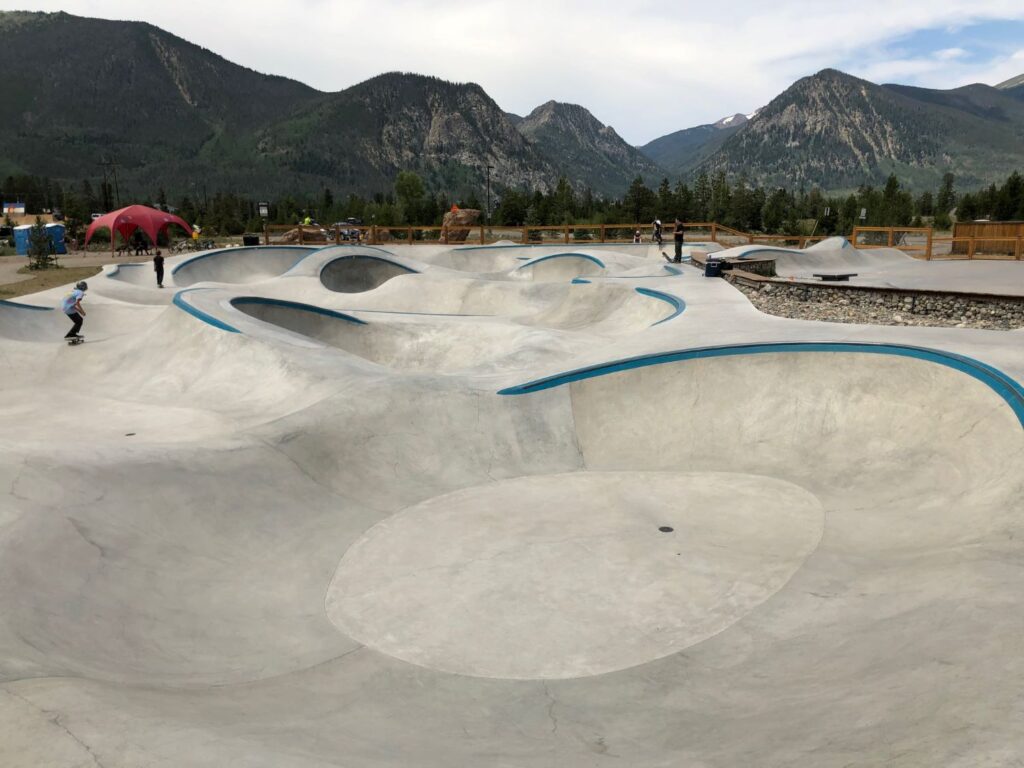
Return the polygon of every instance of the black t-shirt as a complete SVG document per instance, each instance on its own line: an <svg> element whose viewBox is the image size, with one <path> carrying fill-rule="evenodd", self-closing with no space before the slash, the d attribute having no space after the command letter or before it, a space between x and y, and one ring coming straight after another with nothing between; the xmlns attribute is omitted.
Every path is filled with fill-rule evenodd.
<svg viewBox="0 0 1024 768"><path fill-rule="evenodd" d="M684 238L684 227L682 223L674 225L674 236L676 241L682 242Z"/></svg>
<svg viewBox="0 0 1024 768"><path fill-rule="evenodd" d="M158 271L163 269L164 263L164 257L161 255L156 255L153 260L154 265L154 269Z"/></svg>

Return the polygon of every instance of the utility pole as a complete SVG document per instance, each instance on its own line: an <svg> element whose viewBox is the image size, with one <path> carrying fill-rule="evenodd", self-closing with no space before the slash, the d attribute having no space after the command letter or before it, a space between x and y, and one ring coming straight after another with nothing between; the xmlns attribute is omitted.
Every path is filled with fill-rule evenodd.
<svg viewBox="0 0 1024 768"><path fill-rule="evenodd" d="M490 164L486 164L486 201L485 222L489 231L490 225L490 216L491 212L490 195L490 175L492 170L494 170L494 166Z"/></svg>

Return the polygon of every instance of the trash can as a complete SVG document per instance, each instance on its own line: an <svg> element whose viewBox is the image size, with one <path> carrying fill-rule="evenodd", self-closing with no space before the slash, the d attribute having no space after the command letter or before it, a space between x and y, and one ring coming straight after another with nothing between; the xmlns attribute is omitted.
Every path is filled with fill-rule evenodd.
<svg viewBox="0 0 1024 768"><path fill-rule="evenodd" d="M705 262L704 277L722 277L722 262L718 259L709 259Z"/></svg>
<svg viewBox="0 0 1024 768"><path fill-rule="evenodd" d="M260 245L260 235L255 233L244 233L242 237L243 242L243 246L256 246Z"/></svg>

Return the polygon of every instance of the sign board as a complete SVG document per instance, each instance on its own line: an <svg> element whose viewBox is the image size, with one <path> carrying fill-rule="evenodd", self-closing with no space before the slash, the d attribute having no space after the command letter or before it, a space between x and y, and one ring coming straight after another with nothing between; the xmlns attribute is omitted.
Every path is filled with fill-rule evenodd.
<svg viewBox="0 0 1024 768"><path fill-rule="evenodd" d="M22 201L10 202L4 201L2 204L2 211L0 211L3 215L24 215L26 211L25 208L25 203Z"/></svg>
<svg viewBox="0 0 1024 768"><path fill-rule="evenodd" d="M867 216L867 210L866 208L862 208L860 214L860 220L862 221L866 220Z"/></svg>
<svg viewBox="0 0 1024 768"><path fill-rule="evenodd" d="M269 202L262 201L257 203L258 211L261 218L265 219L269 218Z"/></svg>

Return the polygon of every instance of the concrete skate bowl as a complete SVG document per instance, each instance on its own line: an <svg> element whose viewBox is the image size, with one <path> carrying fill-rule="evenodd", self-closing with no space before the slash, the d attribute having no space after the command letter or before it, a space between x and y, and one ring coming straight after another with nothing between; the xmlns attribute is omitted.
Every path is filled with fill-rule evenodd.
<svg viewBox="0 0 1024 768"><path fill-rule="evenodd" d="M605 263L599 258L586 254L569 252L552 254L539 257L524 263L516 268L513 273L514 277L539 282L555 282L570 281L574 278L596 275L604 273L606 269Z"/></svg>
<svg viewBox="0 0 1024 768"><path fill-rule="evenodd" d="M357 254L338 257L326 263L320 271L320 282L329 290L342 293L358 293L372 291L395 277L410 274L416 274L416 271L386 258L362 254Z"/></svg>
<svg viewBox="0 0 1024 768"><path fill-rule="evenodd" d="M1007 662L965 649L965 638L985 635L987 648L1015 648L1004 601L1022 607L1017 574L998 563L1000 552L1019 558L1024 482L1024 396L1019 386L986 367L925 351L891 347L795 345L733 348L625 361L504 390L512 398L534 399L531 409L547 429L519 437L550 458L569 429L567 450L577 454L577 470L517 477L461 489L411 505L364 535L343 557L327 599L328 613L338 628L361 643L414 664L458 674L517 679L578 679L651 662L644 675L653 681L666 673L698 701L726 685L735 697L767 701L794 727L829 708L853 706L861 686L885 685L908 705L923 698L940 707L949 691L918 674L919 650L955 659L992 680L972 695L1014 698L1017 684L999 683ZM699 659L717 672L696 683L690 665L656 661L702 643ZM707 716L735 717L731 704L718 700ZM971 612L951 617L951 604L970 599ZM805 687L810 673L833 684ZM610 692L618 683L607 679L594 686Z"/></svg>
<svg viewBox="0 0 1024 768"><path fill-rule="evenodd" d="M1019 388L994 371L957 358L892 348L880 354L820 346L712 351L620 361L495 393L442 381L411 387L407 377L347 377L339 393L242 436L207 437L176 453L168 445L139 443L108 461L61 440L38 455L0 444L0 475L11 490L0 510L0 722L23 765L332 765L341 754L351 767L479 765L583 768L608 761L647 768L675 765L983 765L987 755L1020 754L1021 519L1024 448ZM187 333L218 340L222 364L265 346L192 322ZM260 375L235 385L256 390Z"/></svg>
<svg viewBox="0 0 1024 768"><path fill-rule="evenodd" d="M446 373L485 369L493 366L519 368L539 362L552 362L565 352L556 337L546 334L540 336L516 325L482 317L407 316L387 313L365 321L348 314L307 304L257 297L239 297L231 301L232 306L253 318L335 347L369 361L395 370Z"/></svg>
<svg viewBox="0 0 1024 768"><path fill-rule="evenodd" d="M426 258L430 263L456 270L477 273L492 273L508 271L514 269L530 258L530 254L534 251L534 246L504 245L495 246L468 246L440 252Z"/></svg>
<svg viewBox="0 0 1024 768"><path fill-rule="evenodd" d="M186 287L202 282L237 284L263 281L282 275L315 250L315 248L299 246L255 246L224 249L198 255L175 266L171 271L174 284L180 287Z"/></svg>
<svg viewBox="0 0 1024 768"><path fill-rule="evenodd" d="M428 272L423 278L391 280L346 308L423 315L456 315L507 318L519 324L567 331L588 330L615 332L636 332L678 315L683 309L683 300L660 291L635 290L629 281L583 283L561 282L527 282L445 277L435 280Z"/></svg>
<svg viewBox="0 0 1024 768"><path fill-rule="evenodd" d="M155 274L152 263L143 263L121 264L115 265L106 273L106 277L109 279L134 285L156 285Z"/></svg>

